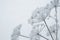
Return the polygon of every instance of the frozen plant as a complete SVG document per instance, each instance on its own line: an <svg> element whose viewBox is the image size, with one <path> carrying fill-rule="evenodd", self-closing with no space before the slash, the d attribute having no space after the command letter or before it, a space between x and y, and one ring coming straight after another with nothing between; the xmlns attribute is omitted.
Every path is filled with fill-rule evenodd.
<svg viewBox="0 0 60 40"><path fill-rule="evenodd" d="M51 37L53 39L51 40L55 40L54 39L50 30L45 20L49 15L52 9L55 8L56 15L55 13L56 17L56 20L55 18L56 22L56 40L57 40L58 29L57 25L58 27L57 22L57 7L60 7L59 0L55 0L51 1L51 2L49 5L48 3L46 7L39 8L34 11L32 16L31 19L30 23L33 25L34 23L38 23L44 21L45 24Z"/></svg>
<svg viewBox="0 0 60 40"><path fill-rule="evenodd" d="M48 36L51 36L52 40L54 40L53 36L52 36L52 34L55 34L56 35L56 40L58 40L57 34L58 36L57 7L60 7L60 3L59 3L59 0L54 0L52 1L44 7L38 8L34 10L34 12L32 14L31 18L29 19L29 21L28 21L29 23L32 24L33 27L31 32L30 37L28 37L21 34L20 32L20 29L21 29L21 25L17 27L13 30L13 34L11 35L11 40L18 40L18 37L21 36L21 37L30 38L30 40L40 40L40 37L43 37L44 39L49 40L50 40L40 34L39 34L44 29L45 25L48 30L48 32L47 32ZM50 27L47 25L46 18L50 16L50 13L52 9L55 8L55 12L56 12L55 16L56 18L55 18L56 24L52 25ZM41 25L36 23L41 23L41 22L44 22L43 26L44 25L44 27ZM37 24L37 26L33 24ZM41 28L41 27L43 27ZM39 28L40 27L40 28ZM41 29L40 29L41 28ZM42 28L43 28L43 29Z"/></svg>
<svg viewBox="0 0 60 40"><path fill-rule="evenodd" d="M21 25L18 26L13 30L13 34L11 36L11 40L18 40L18 38L20 35L20 33Z"/></svg>
<svg viewBox="0 0 60 40"><path fill-rule="evenodd" d="M27 38L31 38L30 37L22 35L20 32L22 25L21 24L19 25L15 28L14 27L13 34L11 36L11 40L20 40L18 39L19 37L19 36Z"/></svg>
<svg viewBox="0 0 60 40"><path fill-rule="evenodd" d="M48 9L47 6L45 7L40 8L34 11L32 17L31 17L31 23L33 25L34 23L38 23L43 21L45 24L50 34L51 38L54 40L53 38L52 35L45 20L49 15L52 9L51 9L52 7L49 7L49 6L53 4L48 5ZM54 6L53 6L54 7Z"/></svg>

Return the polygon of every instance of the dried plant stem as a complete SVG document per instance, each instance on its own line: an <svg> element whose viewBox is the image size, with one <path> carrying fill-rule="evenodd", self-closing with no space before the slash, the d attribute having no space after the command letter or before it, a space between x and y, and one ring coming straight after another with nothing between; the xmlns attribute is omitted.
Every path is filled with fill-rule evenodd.
<svg viewBox="0 0 60 40"><path fill-rule="evenodd" d="M30 38L30 37L22 35L19 35L26 38Z"/></svg>
<svg viewBox="0 0 60 40"><path fill-rule="evenodd" d="M49 40L47 38L39 34L36 35L38 35L47 40ZM30 37L22 35L19 35L26 38L30 38Z"/></svg>
<svg viewBox="0 0 60 40"><path fill-rule="evenodd" d="M56 40L58 40L58 29L57 22L58 24L57 19L57 7L55 7L56 17Z"/></svg>
<svg viewBox="0 0 60 40"><path fill-rule="evenodd" d="M38 35L44 38L44 39L49 40L47 38L43 36L38 33Z"/></svg>
<svg viewBox="0 0 60 40"><path fill-rule="evenodd" d="M53 40L54 40L54 39L51 33L45 20L44 21L44 22L49 32L52 39Z"/></svg>

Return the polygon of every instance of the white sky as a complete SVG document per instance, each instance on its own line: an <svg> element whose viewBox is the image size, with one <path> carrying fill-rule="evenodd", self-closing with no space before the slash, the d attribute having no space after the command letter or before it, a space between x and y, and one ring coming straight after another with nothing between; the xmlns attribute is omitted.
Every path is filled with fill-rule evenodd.
<svg viewBox="0 0 60 40"><path fill-rule="evenodd" d="M0 0L0 40L10 40L10 38L13 28L15 28L17 25L22 24L26 26L27 30L29 27L27 28L27 26L29 26L29 25L27 25L28 24L27 21L30 18L32 13L35 9L39 7L44 6L49 2L48 0ZM27 26L26 25L27 25ZM31 27L30 28L31 28ZM27 40L27 39L26 40Z"/></svg>

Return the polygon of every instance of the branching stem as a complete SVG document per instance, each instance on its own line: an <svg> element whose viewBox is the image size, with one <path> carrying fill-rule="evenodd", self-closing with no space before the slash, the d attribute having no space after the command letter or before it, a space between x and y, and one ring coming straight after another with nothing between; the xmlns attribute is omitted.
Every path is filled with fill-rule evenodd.
<svg viewBox="0 0 60 40"><path fill-rule="evenodd" d="M38 35L44 38L44 39L49 40L47 38L43 36L38 33Z"/></svg>
<svg viewBox="0 0 60 40"><path fill-rule="evenodd" d="M45 20L44 21L44 22L49 32L52 39L53 40L54 40L54 39L51 33Z"/></svg>

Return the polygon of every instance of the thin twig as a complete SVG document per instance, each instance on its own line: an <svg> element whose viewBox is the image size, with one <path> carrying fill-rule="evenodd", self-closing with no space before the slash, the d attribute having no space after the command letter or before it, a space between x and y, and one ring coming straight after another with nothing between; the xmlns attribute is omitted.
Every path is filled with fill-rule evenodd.
<svg viewBox="0 0 60 40"><path fill-rule="evenodd" d="M52 39L53 40L54 40L54 39L51 33L45 20L44 21L44 22L49 32Z"/></svg>
<svg viewBox="0 0 60 40"><path fill-rule="evenodd" d="M20 35L21 37L30 38L30 37L22 35Z"/></svg>
<svg viewBox="0 0 60 40"><path fill-rule="evenodd" d="M56 16L56 40L58 40L58 36L57 35L58 35L58 31L57 20L57 7L55 7Z"/></svg>
<svg viewBox="0 0 60 40"><path fill-rule="evenodd" d="M44 39L49 40L47 38L43 36L38 33L38 35L44 38Z"/></svg>

